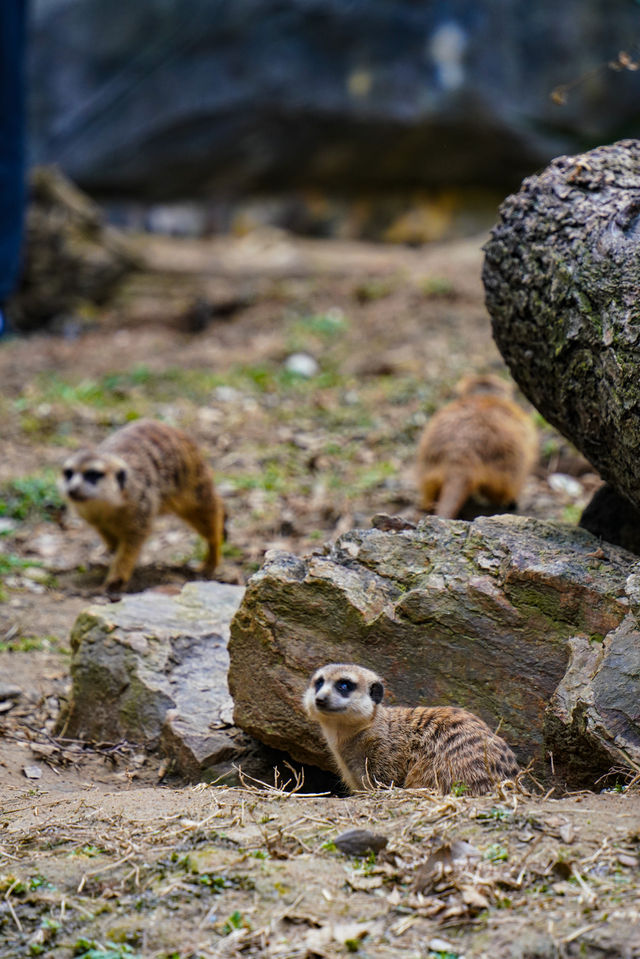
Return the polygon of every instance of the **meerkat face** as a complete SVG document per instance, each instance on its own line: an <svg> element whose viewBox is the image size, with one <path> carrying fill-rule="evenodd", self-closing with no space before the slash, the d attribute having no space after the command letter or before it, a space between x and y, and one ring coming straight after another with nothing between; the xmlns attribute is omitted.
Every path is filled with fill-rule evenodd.
<svg viewBox="0 0 640 959"><path fill-rule="evenodd" d="M62 469L61 491L79 508L82 504L95 503L107 503L118 506L123 500L122 494L126 484L127 474L125 462L118 457L109 457L101 456L93 451L85 449L79 451L67 459Z"/></svg>
<svg viewBox="0 0 640 959"><path fill-rule="evenodd" d="M382 681L373 671L351 664L329 664L314 673L304 696L303 704L308 716L324 725L335 724L365 727L372 721L377 707L383 698L384 690Z"/></svg>

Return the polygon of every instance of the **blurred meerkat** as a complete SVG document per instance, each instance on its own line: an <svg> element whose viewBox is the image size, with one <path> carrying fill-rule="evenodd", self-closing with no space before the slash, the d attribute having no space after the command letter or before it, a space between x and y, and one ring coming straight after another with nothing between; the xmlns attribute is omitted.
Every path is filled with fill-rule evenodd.
<svg viewBox="0 0 640 959"><path fill-rule="evenodd" d="M447 794L455 784L464 785L468 794L477 795L490 791L498 782L515 777L520 770L510 747L480 719L464 709L455 707L385 707L381 705L384 692L383 682L374 671L352 664L329 664L315 672L304 695L303 705L309 717L319 723L346 787L353 791L384 785L412 788L427 787Z"/></svg>
<svg viewBox="0 0 640 959"><path fill-rule="evenodd" d="M159 422L142 419L117 431L96 447L80 449L66 460L63 469L62 489L80 516L96 529L110 551L115 553L105 583L108 594L117 594L126 586L131 576L143 544L150 534L155 516L166 513L174 513L194 528L207 541L208 551L202 569L203 576L211 577L219 561L224 522L224 506L215 489L210 471L194 441L181 430Z"/></svg>
<svg viewBox="0 0 640 959"><path fill-rule="evenodd" d="M417 468L422 509L442 517L455 518L471 496L502 508L514 507L524 483L536 461L538 453L537 433L529 415L516 404L512 397L513 387L498 377L490 374L485 376L471 375L461 379L456 389L458 397L434 414L423 433L418 447Z"/></svg>

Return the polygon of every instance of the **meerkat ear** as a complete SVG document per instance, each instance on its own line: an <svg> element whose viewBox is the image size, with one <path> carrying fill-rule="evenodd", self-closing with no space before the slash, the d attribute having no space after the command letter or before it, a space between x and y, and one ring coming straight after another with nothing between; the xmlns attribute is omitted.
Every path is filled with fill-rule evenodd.
<svg viewBox="0 0 640 959"><path fill-rule="evenodd" d="M382 683L378 681L371 684L369 692L371 698L374 703L379 704L382 700L384 692L384 688Z"/></svg>
<svg viewBox="0 0 640 959"><path fill-rule="evenodd" d="M116 479L121 490L123 490L126 482L126 471L123 469L119 469L116 474Z"/></svg>

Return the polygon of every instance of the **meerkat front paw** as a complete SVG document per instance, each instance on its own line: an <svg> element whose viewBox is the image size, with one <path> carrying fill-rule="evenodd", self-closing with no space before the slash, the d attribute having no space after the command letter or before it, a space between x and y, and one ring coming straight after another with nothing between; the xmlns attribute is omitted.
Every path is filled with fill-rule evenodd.
<svg viewBox="0 0 640 959"><path fill-rule="evenodd" d="M119 600L126 584L122 577L110 580L107 580L105 584L105 590L106 594L111 601L115 602Z"/></svg>
<svg viewBox="0 0 640 959"><path fill-rule="evenodd" d="M208 580L213 579L217 564L213 564L210 562L204 561L199 568L198 573L201 577Z"/></svg>

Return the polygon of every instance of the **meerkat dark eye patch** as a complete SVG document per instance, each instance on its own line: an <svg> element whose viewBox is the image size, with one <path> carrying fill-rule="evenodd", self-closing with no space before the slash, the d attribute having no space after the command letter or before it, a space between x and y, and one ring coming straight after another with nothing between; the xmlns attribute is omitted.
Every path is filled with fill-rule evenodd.
<svg viewBox="0 0 640 959"><path fill-rule="evenodd" d="M369 692L371 698L374 703L379 704L382 700L384 692L384 688L381 682L375 682L371 684Z"/></svg>
<svg viewBox="0 0 640 959"><path fill-rule="evenodd" d="M337 681L334 685L337 692L341 695L345 697L349 695L356 687L356 683L348 679L344 678Z"/></svg>
<svg viewBox="0 0 640 959"><path fill-rule="evenodd" d="M86 481L91 484L95 485L103 478L104 474L103 472L96 470L89 469L89 470L84 471L83 476Z"/></svg>
<svg viewBox="0 0 640 959"><path fill-rule="evenodd" d="M72 477L74 472L73 469L69 468L65 468L63 471L63 476L65 480L69 481Z"/></svg>
<svg viewBox="0 0 640 959"><path fill-rule="evenodd" d="M122 469L116 473L116 479L121 490L125 488L124 487L126 482L126 471Z"/></svg>
<svg viewBox="0 0 640 959"><path fill-rule="evenodd" d="M320 677L315 680L314 684L314 688L317 693L321 688L324 683L324 681L323 677Z"/></svg>

